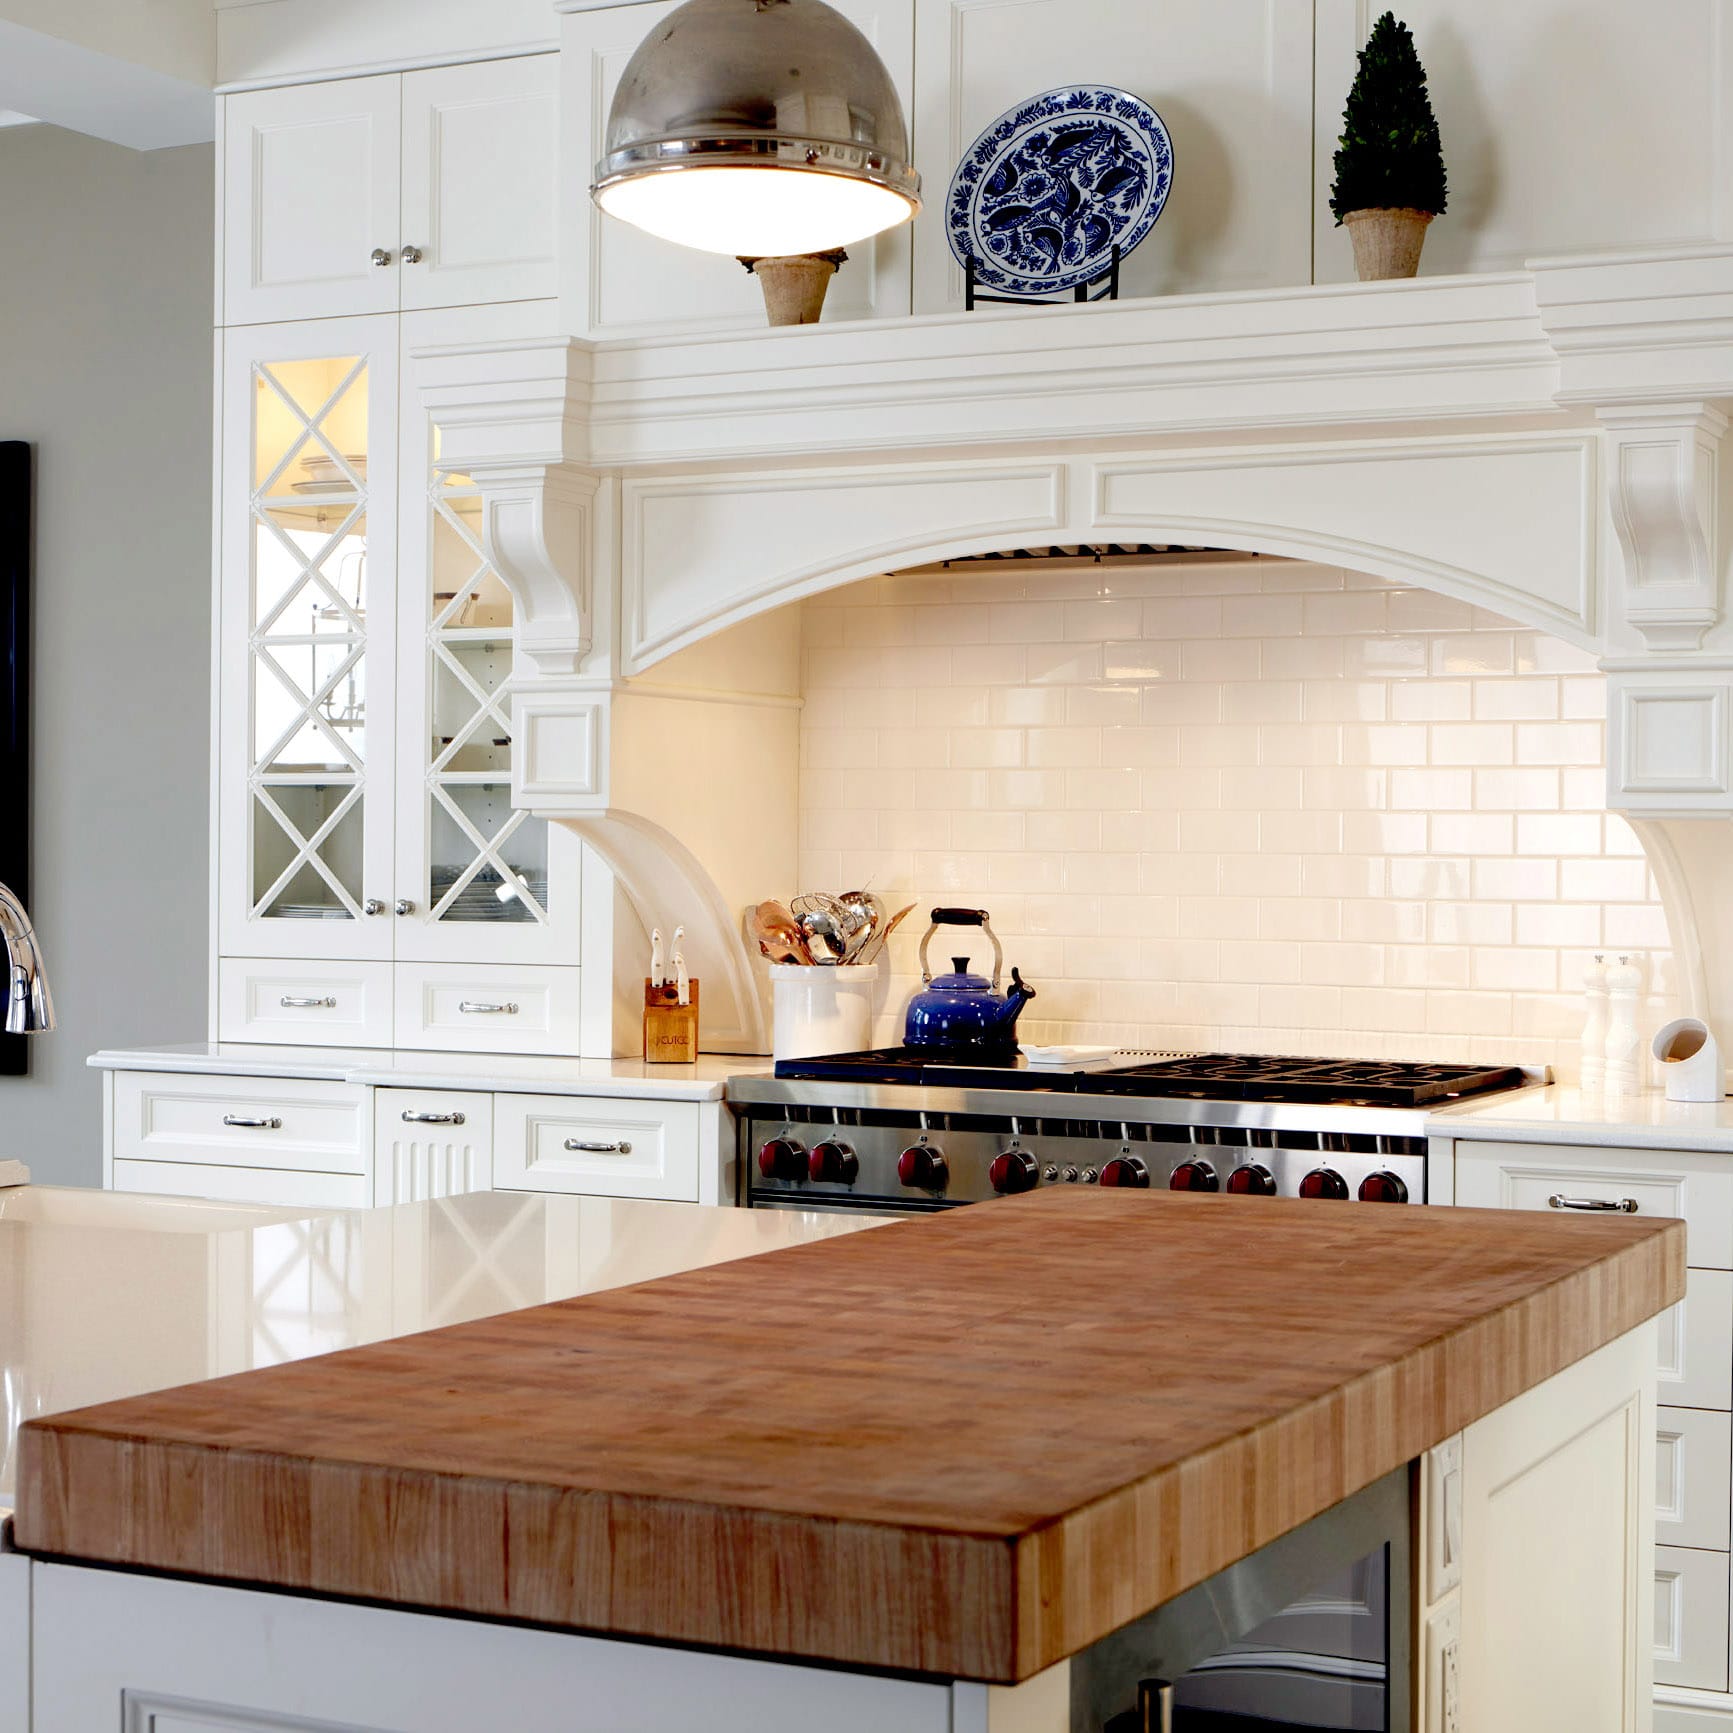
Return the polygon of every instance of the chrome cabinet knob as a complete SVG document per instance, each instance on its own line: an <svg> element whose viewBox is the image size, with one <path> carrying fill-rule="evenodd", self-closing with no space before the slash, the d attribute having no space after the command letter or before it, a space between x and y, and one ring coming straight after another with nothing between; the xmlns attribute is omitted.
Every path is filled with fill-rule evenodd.
<svg viewBox="0 0 1733 1733"><path fill-rule="evenodd" d="M370 255L370 261L373 266L380 268L389 267L393 261L393 256L391 252L382 248L374 248Z"/></svg>
<svg viewBox="0 0 1733 1733"><path fill-rule="evenodd" d="M381 900L369 898L362 903L362 913L367 916L377 916L385 913L385 905Z"/></svg>
<svg viewBox="0 0 1733 1733"><path fill-rule="evenodd" d="M414 913L416 905L413 900L405 898L399 898L395 904L395 913L399 916L406 916Z"/></svg>
<svg viewBox="0 0 1733 1733"><path fill-rule="evenodd" d="M407 245L402 248L400 256L404 264L413 265L421 263L424 257L423 250L417 246Z"/></svg>

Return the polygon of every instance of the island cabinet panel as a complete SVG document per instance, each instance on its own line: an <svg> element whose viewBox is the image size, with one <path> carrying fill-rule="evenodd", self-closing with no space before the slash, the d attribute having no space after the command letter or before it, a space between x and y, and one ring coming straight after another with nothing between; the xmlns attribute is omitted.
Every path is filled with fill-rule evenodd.
<svg viewBox="0 0 1733 1733"><path fill-rule="evenodd" d="M1506 1581L1500 1530L1533 1523L1506 1487L1525 1478L1548 1521L1561 1512L1579 1568L1614 1572L1595 1592L1618 1600L1648 1561L1656 1314L1684 1295L1684 1235L1676 1222L1438 1210L1325 1210L1299 1200L1054 1188L758 1258L28 1423L21 1429L17 1543L35 1554L685 1644L1019 1686L1463 1431L1463 1643L1474 1605L1538 1620L1562 1604L1520 1568ZM1602 1505L1627 1506L1635 1474L1641 1495L1627 1554L1609 1563ZM1541 1395L1478 1445L1473 1424L1552 1378L1567 1396ZM1589 1377L1597 1352L1625 1337L1624 1384ZM844 1354L814 1319L846 1314L859 1347ZM1614 1641L1611 1609L1594 1603L1594 1641ZM1569 1659L1555 1648L1527 1659L1540 1678ZM1466 1716L1475 1733L1518 1727L1507 1718ZM637 1143L646 1119L621 1115L618 1140ZM571 1104L549 1096L534 1111L571 1119ZM515 1147L501 1110L496 1163ZM1476 1499L1496 1513L1476 1529Z"/></svg>
<svg viewBox="0 0 1733 1733"><path fill-rule="evenodd" d="M1653 1556L1654 1390L1652 1335L1636 1330L1466 1429L1462 1442L1462 1548L1458 1726L1481 1733L1558 1728L1577 1733L1639 1733L1649 1727L1652 1687Z"/></svg>
<svg viewBox="0 0 1733 1733"><path fill-rule="evenodd" d="M30 1676L30 1562L21 1555L0 1550L0 1733L31 1733Z"/></svg>
<svg viewBox="0 0 1733 1733"><path fill-rule="evenodd" d="M1726 1411L1733 1407L1733 1272L1695 1268L1687 1270L1687 1298L1658 1319L1659 1347L1658 1386L1660 1402L1671 1406Z"/></svg>
<svg viewBox="0 0 1733 1733"><path fill-rule="evenodd" d="M952 1687L452 1619L66 1566L34 1567L34 1733L85 1733L122 1725L130 1733L512 1733L665 1733L684 1728L731 1733L955 1733ZM979 1733L1027 1733L1000 1720L980 1722Z"/></svg>

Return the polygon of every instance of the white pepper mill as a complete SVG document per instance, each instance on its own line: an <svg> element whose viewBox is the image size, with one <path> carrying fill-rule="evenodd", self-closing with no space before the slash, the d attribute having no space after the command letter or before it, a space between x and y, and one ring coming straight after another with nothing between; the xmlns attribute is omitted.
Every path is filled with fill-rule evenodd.
<svg viewBox="0 0 1733 1733"><path fill-rule="evenodd" d="M1607 966L1604 954L1596 953L1584 976L1586 1010L1581 1042L1580 1087L1585 1092L1600 1091L1605 1084L1608 1023L1608 991L1606 979Z"/></svg>
<svg viewBox="0 0 1733 1733"><path fill-rule="evenodd" d="M1637 1028L1637 998L1642 979L1641 970L1632 965L1629 957L1621 955L1607 971L1608 1021L1605 1048L1605 1087L1608 1092L1635 1092L1639 1082L1639 1040Z"/></svg>

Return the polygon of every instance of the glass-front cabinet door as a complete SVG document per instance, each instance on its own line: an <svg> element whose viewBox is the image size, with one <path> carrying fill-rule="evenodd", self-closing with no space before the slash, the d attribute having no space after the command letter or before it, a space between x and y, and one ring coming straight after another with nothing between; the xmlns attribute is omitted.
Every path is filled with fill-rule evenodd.
<svg viewBox="0 0 1733 1733"><path fill-rule="evenodd" d="M469 476L437 471L438 436L406 375L402 406L402 506L398 616L399 746L396 855L398 895L411 900L410 918L395 921L398 958L431 962L557 963L577 961L580 845L574 834L511 804L515 684L513 598L488 559L483 543L481 490ZM534 303L517 308L481 308L405 320L405 353L436 342L482 341L541 332L552 304Z"/></svg>
<svg viewBox="0 0 1733 1733"><path fill-rule="evenodd" d="M225 334L223 417L220 802L221 947L227 955L389 958L393 952L394 597L398 398L396 320L385 318L232 329Z"/></svg>

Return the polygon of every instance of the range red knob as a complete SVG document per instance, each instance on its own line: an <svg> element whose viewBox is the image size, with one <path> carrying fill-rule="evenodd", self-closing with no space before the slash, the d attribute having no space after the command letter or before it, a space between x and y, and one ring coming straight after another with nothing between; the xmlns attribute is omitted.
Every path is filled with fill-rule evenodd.
<svg viewBox="0 0 1733 1733"><path fill-rule="evenodd" d="M1277 1191L1276 1181L1269 1169L1258 1163L1247 1163L1235 1168L1228 1177L1225 1187L1228 1193L1238 1195L1275 1196Z"/></svg>
<svg viewBox="0 0 1733 1733"><path fill-rule="evenodd" d="M994 1158L988 1169L989 1180L996 1193L1003 1194L1014 1194L1031 1190L1039 1183L1039 1167L1034 1158L1025 1151L1015 1149L1005 1151Z"/></svg>
<svg viewBox="0 0 1733 1733"><path fill-rule="evenodd" d="M1220 1189L1220 1181L1214 1168L1207 1161L1188 1159L1174 1168L1170 1175L1169 1188L1173 1190L1215 1192Z"/></svg>
<svg viewBox="0 0 1733 1733"><path fill-rule="evenodd" d="M776 1137L764 1143L758 1152L758 1165L761 1176L766 1180L796 1182L807 1177L807 1154L798 1143L788 1137Z"/></svg>
<svg viewBox="0 0 1733 1733"><path fill-rule="evenodd" d="M1358 1190L1358 1200L1365 1201L1396 1203L1405 1203L1409 1201L1409 1193L1405 1182L1397 1175L1385 1169L1370 1174L1361 1184Z"/></svg>
<svg viewBox="0 0 1733 1733"><path fill-rule="evenodd" d="M919 1144L907 1148L899 1155L897 1170L900 1182L906 1187L942 1191L949 1182L948 1164L941 1150L927 1145Z"/></svg>
<svg viewBox="0 0 1733 1733"><path fill-rule="evenodd" d="M808 1158L807 1169L809 1178L816 1182L853 1184L858 1175L859 1163L854 1151L845 1143L835 1138L828 1138L815 1145Z"/></svg>
<svg viewBox="0 0 1733 1733"><path fill-rule="evenodd" d="M1133 1188L1149 1188L1151 1177L1147 1166L1141 1158L1134 1156L1123 1156L1109 1160L1100 1170L1099 1183L1104 1187Z"/></svg>
<svg viewBox="0 0 1733 1733"><path fill-rule="evenodd" d="M1300 1182L1299 1195L1303 1198L1313 1198L1335 1200L1346 1200L1351 1195L1346 1180L1336 1171L1327 1167L1320 1167L1307 1173Z"/></svg>

